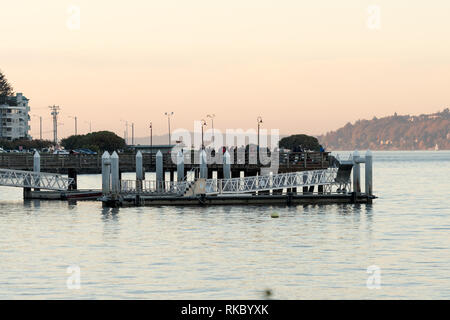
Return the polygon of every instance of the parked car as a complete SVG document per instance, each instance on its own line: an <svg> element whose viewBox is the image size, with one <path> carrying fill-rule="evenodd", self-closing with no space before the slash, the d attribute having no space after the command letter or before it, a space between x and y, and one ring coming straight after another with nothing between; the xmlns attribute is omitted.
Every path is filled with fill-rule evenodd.
<svg viewBox="0 0 450 320"><path fill-rule="evenodd" d="M54 154L63 155L69 155L70 153L66 150L56 150L52 153Z"/></svg>
<svg viewBox="0 0 450 320"><path fill-rule="evenodd" d="M95 152L89 149L85 148L82 148L77 150L78 151L82 154L92 155L96 155L98 153L96 152Z"/></svg>

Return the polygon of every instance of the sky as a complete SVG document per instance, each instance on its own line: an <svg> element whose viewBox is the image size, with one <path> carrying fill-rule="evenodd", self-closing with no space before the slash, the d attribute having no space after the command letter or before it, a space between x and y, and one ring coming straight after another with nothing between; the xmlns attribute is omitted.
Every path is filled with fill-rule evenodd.
<svg viewBox="0 0 450 320"><path fill-rule="evenodd" d="M416 114L436 112L450 106L450 0L394 0L320 0L312 1L290 0L144 0L115 1L111 0L18 0L12 1L0 0L0 67L16 90L31 100L31 134L37 138L39 133L39 116L43 116L44 138L52 137L49 105L60 105L59 136L63 137L74 133L74 116L78 117L78 133L88 133L90 121L93 130L112 130L123 137L126 121L134 124L136 137L148 136L150 120L155 135L168 133L166 111L174 112L171 122L172 129L181 128L192 130L194 120L206 119L206 114L215 114L214 127L223 130L230 128L255 129L258 115L262 117L264 129L279 129L281 134L305 133L314 135L337 129L349 122L394 114Z"/></svg>

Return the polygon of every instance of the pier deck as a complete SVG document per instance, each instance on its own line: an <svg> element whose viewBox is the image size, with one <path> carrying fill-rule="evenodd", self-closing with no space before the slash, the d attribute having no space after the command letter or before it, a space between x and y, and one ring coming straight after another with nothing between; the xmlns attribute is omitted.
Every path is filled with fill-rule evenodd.
<svg viewBox="0 0 450 320"><path fill-rule="evenodd" d="M40 167L43 172L66 173L71 169L75 169L78 174L91 173L101 173L101 155L64 155L44 154L40 154ZM328 168L330 164L330 157L328 152L306 152L302 153L279 153L279 173L287 172L311 170L324 169ZM33 154L7 153L0 153L0 168L4 168L18 170L33 170ZM246 153L245 158L241 162L237 161L231 165L231 170L235 172L245 171L245 175L256 175L264 165L258 164L253 164L250 160L254 155ZM136 170L135 159L136 154L120 154L120 159L119 166L120 172L133 172ZM146 172L154 172L156 161L155 154L149 154L143 153L143 167ZM170 154L164 152L163 157L164 171L176 171L176 165L172 160ZM185 162L185 168L187 171L198 166L198 162L194 153L185 157L190 160ZM218 171L222 170L222 162L218 163L208 163L208 171Z"/></svg>

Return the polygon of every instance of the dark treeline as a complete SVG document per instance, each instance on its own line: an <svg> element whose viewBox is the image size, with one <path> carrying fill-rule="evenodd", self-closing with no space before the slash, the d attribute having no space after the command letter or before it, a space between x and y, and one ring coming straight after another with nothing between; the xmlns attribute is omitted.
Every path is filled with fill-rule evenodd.
<svg viewBox="0 0 450 320"><path fill-rule="evenodd" d="M67 150L71 150L84 148L92 150L98 152L107 151L111 152L115 150L124 149L126 146L125 140L114 133L109 131L100 131L82 135L73 135L61 140L61 145Z"/></svg>
<svg viewBox="0 0 450 320"><path fill-rule="evenodd" d="M0 147L1 147L6 150L18 150L20 146L21 147L27 150L31 149L35 149L40 150L44 148L48 148L52 146L54 142L47 140L38 140L40 139L33 140L23 139L19 139L17 140L12 140L14 141L6 140L0 140Z"/></svg>
<svg viewBox="0 0 450 320"><path fill-rule="evenodd" d="M315 151L320 151L320 147L321 147L317 138L308 135L302 134L293 135L286 137L282 138L279 142L279 147L289 149L292 151L308 150Z"/></svg>

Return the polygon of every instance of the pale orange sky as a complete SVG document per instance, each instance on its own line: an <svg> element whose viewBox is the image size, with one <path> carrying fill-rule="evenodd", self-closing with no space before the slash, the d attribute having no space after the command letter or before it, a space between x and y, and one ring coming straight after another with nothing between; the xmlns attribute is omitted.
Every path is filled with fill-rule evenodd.
<svg viewBox="0 0 450 320"><path fill-rule="evenodd" d="M166 111L174 111L172 127L192 130L194 120L205 118L208 113L216 113L215 128L255 128L257 115L263 116L265 129L278 128L281 134L297 133L318 134L341 127L348 121L392 114L417 114L434 112L450 106L450 0L396 0L323 0L311 1L289 0L201 0L179 1L45 0L2 0L0 26L0 67L14 87L30 99L31 113L44 118L44 138L52 138L49 105L61 105L59 137L73 134L74 124L69 115L78 117L79 134L88 131L87 121L92 121L93 130L111 130L123 136L124 124L120 119L135 123L135 136L148 136L148 122L152 121L155 135L167 133ZM380 30L372 30L367 27L369 5L375 4L381 8ZM67 26L69 5L80 6L80 30L70 30ZM39 126L37 117L31 117L32 135L38 138Z"/></svg>

